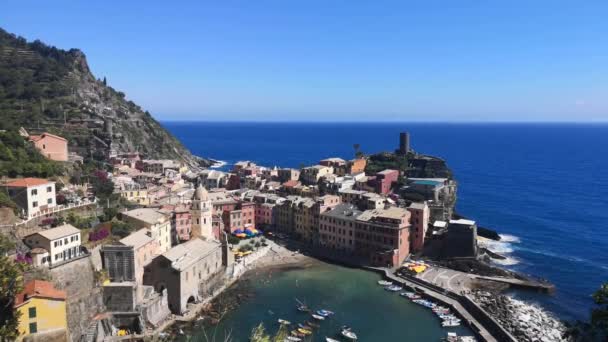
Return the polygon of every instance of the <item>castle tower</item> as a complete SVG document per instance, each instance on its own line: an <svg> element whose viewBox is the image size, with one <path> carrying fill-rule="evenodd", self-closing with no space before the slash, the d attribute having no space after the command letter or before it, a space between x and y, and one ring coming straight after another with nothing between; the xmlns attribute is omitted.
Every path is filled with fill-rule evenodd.
<svg viewBox="0 0 608 342"><path fill-rule="evenodd" d="M212 213L211 202L209 198L207 190L203 186L199 184L198 188L195 191L192 200L191 214L192 218L192 238L202 237L206 239L214 239L212 228Z"/></svg>
<svg viewBox="0 0 608 342"><path fill-rule="evenodd" d="M406 155L410 150L410 137L408 132L401 132L400 135L400 142L399 147L398 154L402 155Z"/></svg>

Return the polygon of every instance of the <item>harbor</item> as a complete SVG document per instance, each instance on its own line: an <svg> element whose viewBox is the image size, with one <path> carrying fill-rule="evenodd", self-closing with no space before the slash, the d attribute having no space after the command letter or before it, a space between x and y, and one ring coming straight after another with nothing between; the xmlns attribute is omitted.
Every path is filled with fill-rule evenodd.
<svg viewBox="0 0 608 342"><path fill-rule="evenodd" d="M342 334L344 326L349 326L359 341L385 339L390 340L439 341L446 338L448 332L452 332L460 336L474 335L472 331L465 326L443 327L442 322L434 312L401 296L399 292L387 291L377 283L383 278L376 273L321 262L317 262L302 268L269 269L247 275L235 285L227 290L226 297L240 296L244 298L237 307L225 313L217 324L203 324L207 320L194 321L190 327L183 327L186 335L190 335L193 341L204 341L206 336L214 336L220 340L229 335L235 341L246 341L252 329L261 323L270 334L276 332L280 326L279 319L290 322L289 331L300 329L309 330L298 325L311 327L311 334L305 337L305 341L324 341L328 338L340 341L350 340ZM312 316L324 312L320 310L330 311L334 313L323 319L316 319ZM310 311L297 309L300 303L306 306ZM186 341L186 336L176 338L179 341ZM308 322L318 326L313 327Z"/></svg>

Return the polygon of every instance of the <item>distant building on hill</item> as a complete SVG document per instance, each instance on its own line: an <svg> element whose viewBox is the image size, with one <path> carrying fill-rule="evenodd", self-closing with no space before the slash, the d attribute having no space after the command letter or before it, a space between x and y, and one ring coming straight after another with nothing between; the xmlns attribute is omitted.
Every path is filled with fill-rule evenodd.
<svg viewBox="0 0 608 342"><path fill-rule="evenodd" d="M398 152L399 155L406 155L410 150L410 136L408 132L401 132L400 135L400 140Z"/></svg>
<svg viewBox="0 0 608 342"><path fill-rule="evenodd" d="M52 134L46 132L40 135L30 135L29 139L45 158L52 160L66 162L68 161L68 142L65 138Z"/></svg>

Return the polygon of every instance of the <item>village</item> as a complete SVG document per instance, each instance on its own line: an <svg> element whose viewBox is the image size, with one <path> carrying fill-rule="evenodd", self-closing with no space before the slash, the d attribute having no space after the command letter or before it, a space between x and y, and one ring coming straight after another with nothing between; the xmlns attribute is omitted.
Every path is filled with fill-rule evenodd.
<svg viewBox="0 0 608 342"><path fill-rule="evenodd" d="M1 233L18 239L15 249L9 253L15 260L29 265L23 291L15 297L14 306L20 313L19 338L54 340L100 341L118 337L156 335L177 317L190 317L200 303L207 301L239 277L255 259L264 254L276 238L294 240L304 250L317 258L359 266L398 268L413 256L423 254L451 258L475 258L477 254L477 228L474 220L452 219L456 190L456 182L444 174L434 177L410 177L437 159L417 154L410 148L409 133L400 134L398 147L392 155L398 167L382 169L369 158L359 153L351 161L335 157L320 160L317 164L298 169L256 165L250 161L237 162L228 173L214 168L194 169L176 160L152 160L133 152L111 152L107 159L107 170L95 170L97 187L85 182L68 182L39 178L17 178L4 181L2 186L17 207L10 223L3 222ZM69 153L66 139L49 133L33 136L21 132L46 158L67 163L82 163L82 159ZM105 188L120 200L112 207L109 199L102 200L96 190ZM12 215L3 210L3 221Z"/></svg>

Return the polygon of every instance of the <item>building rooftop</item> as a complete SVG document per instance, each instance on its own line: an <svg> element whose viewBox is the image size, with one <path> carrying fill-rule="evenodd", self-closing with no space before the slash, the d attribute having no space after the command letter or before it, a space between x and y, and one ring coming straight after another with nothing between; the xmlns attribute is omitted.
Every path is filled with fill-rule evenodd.
<svg viewBox="0 0 608 342"><path fill-rule="evenodd" d="M406 216L410 213L406 209L393 206L386 208L380 208L371 210L367 210L361 214L358 218L358 220L365 221L370 221L375 219L376 217L392 219L395 219L399 220L405 216Z"/></svg>
<svg viewBox="0 0 608 342"><path fill-rule="evenodd" d="M25 284L23 291L16 295L14 305L14 307L18 307L25 303L31 298L42 298L60 300L66 300L66 292L56 289L52 283L50 282L39 280L33 280Z"/></svg>
<svg viewBox="0 0 608 342"><path fill-rule="evenodd" d="M135 250L136 250L145 245L151 242L156 241L150 236L150 232L148 228L143 228L139 230L118 241L127 246L133 246Z"/></svg>
<svg viewBox="0 0 608 342"><path fill-rule="evenodd" d="M203 240L199 238L195 238L185 243L175 246L163 254L161 255L171 261L171 267L177 270L183 270L215 250L221 246L220 242L209 240Z"/></svg>
<svg viewBox="0 0 608 342"><path fill-rule="evenodd" d="M67 236L80 233L80 230L76 228L70 224L65 224L60 226L46 230L43 230L35 234L40 235L49 240L55 240Z"/></svg>
<svg viewBox="0 0 608 342"><path fill-rule="evenodd" d="M122 215L137 219L146 223L151 224L155 224L167 218L164 214L154 209L148 208L139 208L135 209L125 212L123 212Z"/></svg>
<svg viewBox="0 0 608 342"><path fill-rule="evenodd" d="M472 220L464 219L459 219L455 220L453 219L449 221L449 224L465 225L472 226L476 224L476 222Z"/></svg>
<svg viewBox="0 0 608 342"><path fill-rule="evenodd" d="M338 205L331 210L323 213L320 215L331 217L345 219L350 219L354 220L362 214L363 212L357 209L357 207L351 204L343 203Z"/></svg>
<svg viewBox="0 0 608 342"><path fill-rule="evenodd" d="M382 171L381 171L376 174L384 175L391 174L399 171L391 169L387 169Z"/></svg>
<svg viewBox="0 0 608 342"><path fill-rule="evenodd" d="M68 141L64 138L63 137L46 132L40 135L32 135L29 137L30 141L32 141L34 142L44 138L47 137L54 138L66 142Z"/></svg>
<svg viewBox="0 0 608 342"><path fill-rule="evenodd" d="M336 157L330 157L332 158L328 158L321 160L321 162L325 162L340 163L346 163L346 161L344 159Z"/></svg>
<svg viewBox="0 0 608 342"><path fill-rule="evenodd" d="M425 202L413 202L407 207L410 208L415 209L422 210L427 206Z"/></svg>
<svg viewBox="0 0 608 342"><path fill-rule="evenodd" d="M38 178L33 178L30 177L26 178L22 178L14 180L5 184L5 186L10 187L27 187L38 186L47 184L55 182L53 182L46 179Z"/></svg>

